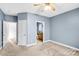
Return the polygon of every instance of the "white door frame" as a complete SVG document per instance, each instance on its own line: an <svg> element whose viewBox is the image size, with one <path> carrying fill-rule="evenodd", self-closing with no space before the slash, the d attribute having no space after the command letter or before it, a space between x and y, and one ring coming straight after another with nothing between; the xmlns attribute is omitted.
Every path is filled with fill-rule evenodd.
<svg viewBox="0 0 79 59"><path fill-rule="evenodd" d="M6 26L4 25L8 22L7 21L3 21L3 43L2 41L3 45L3 49L4 48L7 42L7 40L8 40L6 35L5 32L6 31L7 33L7 29L5 30L5 28L7 25ZM7 35L8 35L9 34L7 34ZM5 37L6 37L6 38L5 39Z"/></svg>
<svg viewBox="0 0 79 59"><path fill-rule="evenodd" d="M37 34L37 22L44 24L43 25L43 44L45 40L45 22L43 21L36 21L36 33L35 38ZM36 41L37 44L37 37L35 41Z"/></svg>

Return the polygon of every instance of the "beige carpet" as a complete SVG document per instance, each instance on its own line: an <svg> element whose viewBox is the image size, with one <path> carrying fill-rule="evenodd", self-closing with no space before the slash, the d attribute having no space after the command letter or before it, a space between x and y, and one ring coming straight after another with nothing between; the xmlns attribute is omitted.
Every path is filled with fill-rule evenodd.
<svg viewBox="0 0 79 59"><path fill-rule="evenodd" d="M3 56L79 56L79 51L76 51L62 46L55 44L51 42L46 42L48 43L45 43L33 46L29 47L22 46L18 46L15 44L7 43L5 47L5 48L0 50L0 55Z"/></svg>

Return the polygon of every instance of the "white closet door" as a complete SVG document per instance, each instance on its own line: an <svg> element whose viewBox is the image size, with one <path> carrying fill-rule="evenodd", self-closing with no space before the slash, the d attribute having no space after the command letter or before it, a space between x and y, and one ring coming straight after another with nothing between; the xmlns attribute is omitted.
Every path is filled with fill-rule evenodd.
<svg viewBox="0 0 79 59"><path fill-rule="evenodd" d="M8 39L7 40L8 35L7 28L7 22L5 21L3 21L3 46L4 48L6 44Z"/></svg>
<svg viewBox="0 0 79 59"><path fill-rule="evenodd" d="M26 45L27 43L27 20L18 20L18 45Z"/></svg>

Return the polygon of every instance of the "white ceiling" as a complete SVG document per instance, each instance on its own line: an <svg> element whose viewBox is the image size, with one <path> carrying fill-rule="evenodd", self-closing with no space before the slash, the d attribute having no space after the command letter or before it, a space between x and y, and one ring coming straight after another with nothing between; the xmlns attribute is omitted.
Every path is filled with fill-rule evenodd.
<svg viewBox="0 0 79 59"><path fill-rule="evenodd" d="M32 3L3 3L1 4L0 2L0 8L2 9L5 14L10 15L17 15L17 13L28 12L41 15L44 16L50 17L63 13L71 10L77 8L79 8L79 4L77 3L57 3L55 4L56 8L56 11L52 13L53 12L47 11L43 11L43 12L38 10L34 7Z"/></svg>

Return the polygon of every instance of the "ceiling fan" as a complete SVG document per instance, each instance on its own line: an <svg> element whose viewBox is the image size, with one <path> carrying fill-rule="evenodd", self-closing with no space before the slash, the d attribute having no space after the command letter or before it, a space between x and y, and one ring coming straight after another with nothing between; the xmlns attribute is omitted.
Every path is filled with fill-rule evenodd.
<svg viewBox="0 0 79 59"><path fill-rule="evenodd" d="M46 11L44 10L48 11L52 11L52 12L56 10L55 5L52 3L39 3L37 4L33 4L33 6L38 7L36 8L43 10L41 11Z"/></svg>

